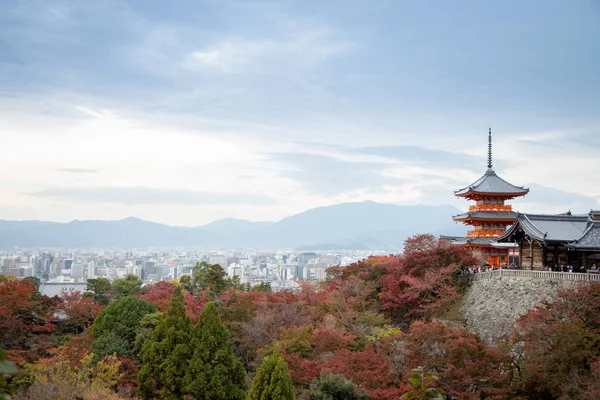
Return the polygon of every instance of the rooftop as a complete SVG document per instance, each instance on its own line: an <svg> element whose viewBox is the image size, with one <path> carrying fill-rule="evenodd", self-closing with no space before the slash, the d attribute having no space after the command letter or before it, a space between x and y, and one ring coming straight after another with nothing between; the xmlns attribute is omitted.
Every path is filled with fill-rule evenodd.
<svg viewBox="0 0 600 400"><path fill-rule="evenodd" d="M502 241L508 241L510 237L520 230L521 230L530 238L543 242L573 242L581 238L588 228L591 221L589 215L573 215L569 213L555 215L541 214L525 214L517 213L516 223L503 235L497 240Z"/></svg>
<svg viewBox="0 0 600 400"><path fill-rule="evenodd" d="M521 186L516 186L511 184L498 176L493 169L492 156L492 146L491 127L489 131L488 152L488 168L484 175L476 181L470 185L454 192L455 195L461 197L467 197L471 195L498 195L506 197L516 197L526 195L530 190Z"/></svg>
<svg viewBox="0 0 600 400"><path fill-rule="evenodd" d="M517 213L512 211L473 211L453 216L454 221L473 220L480 220L484 221L489 220L514 221L516 219Z"/></svg>
<svg viewBox="0 0 600 400"><path fill-rule="evenodd" d="M444 239L455 245L474 245L507 248L511 248L516 246L512 243L498 243L497 240L499 238L489 237L472 237L450 236L446 236L442 235L439 239Z"/></svg>
<svg viewBox="0 0 600 400"><path fill-rule="evenodd" d="M586 230L582 236L574 242L570 244L573 247L579 249L589 249L591 248L596 249L600 248L600 222L591 222Z"/></svg>
<svg viewBox="0 0 600 400"><path fill-rule="evenodd" d="M455 195L461 197L473 194L485 194L508 195L513 197L526 195L529 191L529 189L519 186L513 185L501 178L492 170L488 169L484 175L471 185L454 192Z"/></svg>

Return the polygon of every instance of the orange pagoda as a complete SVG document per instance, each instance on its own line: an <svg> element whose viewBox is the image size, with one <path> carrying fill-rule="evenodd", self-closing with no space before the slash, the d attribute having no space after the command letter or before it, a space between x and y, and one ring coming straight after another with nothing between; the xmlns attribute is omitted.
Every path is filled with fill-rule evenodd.
<svg viewBox="0 0 600 400"><path fill-rule="evenodd" d="M498 176L493 169L492 158L492 136L490 127L488 138L488 167L484 175L472 184L453 193L457 196L476 203L470 206L468 212L453 216L453 220L471 227L465 238L455 237L444 237L453 244L469 246L480 250L483 254L484 261L493 267L497 267L514 263L518 265L518 249L513 249L511 243L498 243L497 240L516 219L516 213L512 211L512 206L504 203L507 201L527 194L530 189L512 185Z"/></svg>

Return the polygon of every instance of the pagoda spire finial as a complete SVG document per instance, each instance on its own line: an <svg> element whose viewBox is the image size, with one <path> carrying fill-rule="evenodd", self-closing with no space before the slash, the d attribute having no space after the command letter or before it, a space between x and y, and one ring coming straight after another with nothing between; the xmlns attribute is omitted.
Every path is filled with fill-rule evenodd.
<svg viewBox="0 0 600 400"><path fill-rule="evenodd" d="M492 160L492 136L491 127L489 128L488 139L488 170L490 170L491 171L493 167Z"/></svg>

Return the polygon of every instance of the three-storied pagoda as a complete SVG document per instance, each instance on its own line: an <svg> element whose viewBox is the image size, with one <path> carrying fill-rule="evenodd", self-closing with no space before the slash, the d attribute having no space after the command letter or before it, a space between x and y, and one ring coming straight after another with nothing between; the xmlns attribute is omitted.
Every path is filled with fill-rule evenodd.
<svg viewBox="0 0 600 400"><path fill-rule="evenodd" d="M490 128L488 136L488 167L484 175L472 184L453 193L458 197L462 197L470 201L475 201L475 205L471 205L468 212L454 216L454 221L463 223L468 226L472 227L465 238L453 237L444 237L454 245L463 245L476 248L482 252L484 259L490 266L497 267L515 262L520 263L516 259L516 251L511 252L513 245L505 243L498 243L496 239L504 234L508 226L515 222L517 214L512 211L512 206L504 203L507 201L527 194L529 189L513 185L499 177L493 169L492 156L492 137Z"/></svg>

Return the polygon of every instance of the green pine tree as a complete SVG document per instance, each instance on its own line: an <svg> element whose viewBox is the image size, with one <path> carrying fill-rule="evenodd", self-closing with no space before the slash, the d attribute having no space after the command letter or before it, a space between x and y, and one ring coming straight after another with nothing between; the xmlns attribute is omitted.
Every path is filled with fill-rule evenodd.
<svg viewBox="0 0 600 400"><path fill-rule="evenodd" d="M354 383L343 376L334 374L329 371L321 371L320 378L310 382L310 391L307 399L314 400L369 400L369 398L365 391L358 389Z"/></svg>
<svg viewBox="0 0 600 400"><path fill-rule="evenodd" d="M291 400L295 399L294 390L287 363L278 349L274 353L264 358L252 383L248 399L251 400Z"/></svg>
<svg viewBox="0 0 600 400"><path fill-rule="evenodd" d="M178 286L174 293L167 313L163 316L153 332L152 339L144 344L140 353L142 365L139 375L138 393L142 399L151 399L155 398L168 399L179 399L183 398L182 382L188 368L190 332L190 321L185 312L182 290Z"/></svg>
<svg viewBox="0 0 600 400"><path fill-rule="evenodd" d="M246 400L247 390L245 380L245 371L243 365L236 359L228 342L228 330L221 322L217 308L213 302L208 302L192 332L191 346L193 353L184 381L185 393L190 394L196 400Z"/></svg>

